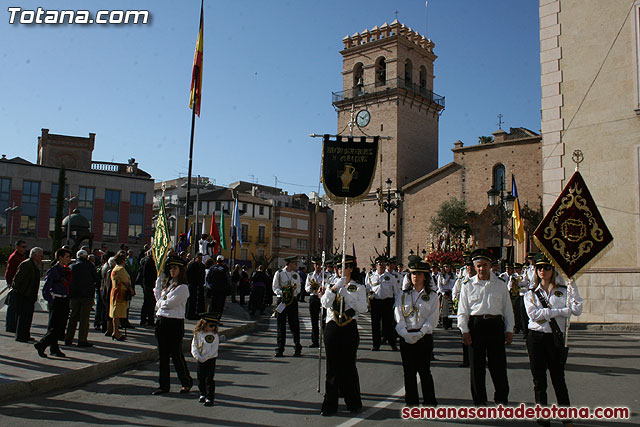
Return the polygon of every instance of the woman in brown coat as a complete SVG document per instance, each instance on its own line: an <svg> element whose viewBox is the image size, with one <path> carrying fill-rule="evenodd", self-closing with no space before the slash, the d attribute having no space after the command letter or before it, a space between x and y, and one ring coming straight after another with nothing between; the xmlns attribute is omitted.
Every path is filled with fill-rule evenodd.
<svg viewBox="0 0 640 427"><path fill-rule="evenodd" d="M111 272L112 289L110 295L110 306L109 315L113 320L113 333L112 340L124 341L125 337L120 334L119 327L119 319L127 317L127 311L129 303L128 293L133 293L131 286L131 279L125 267L127 256L126 252L121 250L115 256L116 265Z"/></svg>

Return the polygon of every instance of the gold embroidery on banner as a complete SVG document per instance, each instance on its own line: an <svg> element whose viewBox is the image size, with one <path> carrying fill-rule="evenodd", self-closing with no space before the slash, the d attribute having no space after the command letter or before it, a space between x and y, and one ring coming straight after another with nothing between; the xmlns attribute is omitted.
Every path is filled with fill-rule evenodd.
<svg viewBox="0 0 640 427"><path fill-rule="evenodd" d="M590 252L594 246L595 242L600 242L603 240L604 232L599 226L590 209L587 205L587 201L582 196L582 191L576 183L562 199L560 205L553 216L549 224L544 230L544 238L551 241L554 249L570 264L574 264L584 255ZM587 224L581 220L573 218L567 219L560 225L560 219L565 212L573 206L579 210L587 220ZM561 237L571 242L581 242L578 246L577 250L572 252L567 249L566 244Z"/></svg>

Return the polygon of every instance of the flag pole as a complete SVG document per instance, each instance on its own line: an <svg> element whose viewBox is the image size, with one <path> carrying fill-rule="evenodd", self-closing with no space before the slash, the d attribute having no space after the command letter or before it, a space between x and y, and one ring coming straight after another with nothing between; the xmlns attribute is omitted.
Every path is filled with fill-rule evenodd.
<svg viewBox="0 0 640 427"><path fill-rule="evenodd" d="M187 190L186 195L185 218L185 223L184 232L187 233L189 228L190 195L191 189L192 167L192 162L194 139L195 118L196 114L196 100L194 94L194 101L192 111L191 131L190 136L189 162L188 167L188 171ZM198 80L198 72L195 73L195 79L194 90L197 90Z"/></svg>

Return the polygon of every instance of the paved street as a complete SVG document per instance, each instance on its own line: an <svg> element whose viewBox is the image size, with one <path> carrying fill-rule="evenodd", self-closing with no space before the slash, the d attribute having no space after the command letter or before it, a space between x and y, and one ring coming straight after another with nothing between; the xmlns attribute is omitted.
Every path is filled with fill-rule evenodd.
<svg viewBox="0 0 640 427"><path fill-rule="evenodd" d="M365 411L353 420L342 404L338 416L324 418L318 415L322 396L317 393L317 350L305 348L303 358L274 359L275 333L275 319L262 319L270 324L268 330L231 340L222 345L216 374L216 407L208 408L197 403L197 391L185 396L177 393L180 386L172 373L172 394L151 397L150 392L157 387L157 363L150 363L77 389L37 397L0 407L1 425L6 426L32 425L45 421L49 424L174 425L195 424L297 426L306 423L313 425L391 425L398 422L403 394L402 370L399 353L393 353L386 345L381 352L371 352L370 319L366 316L360 321L361 337L358 366ZM579 406L614 405L631 407L633 419L617 422L607 421L579 422L575 425L637 425L640 421L640 368L637 363L640 344L640 334L597 331L574 331L572 335L572 351L566 377L573 403ZM432 365L439 405L471 405L467 369L457 367L462 359L456 332L436 330L436 360ZM510 401L532 403L531 377L523 342L519 337L509 350ZM308 346L310 329L306 304L301 304L303 344ZM515 423L503 422L494 423L461 421L457 423L438 422L442 425L532 425L528 422ZM290 356L294 352L289 338L286 354ZM196 368L192 358L188 358L193 376Z"/></svg>

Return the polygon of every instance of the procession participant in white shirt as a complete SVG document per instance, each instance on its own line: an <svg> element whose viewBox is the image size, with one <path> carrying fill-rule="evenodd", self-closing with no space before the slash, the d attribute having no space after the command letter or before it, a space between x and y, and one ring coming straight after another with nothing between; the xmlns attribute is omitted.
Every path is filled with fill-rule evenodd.
<svg viewBox="0 0 640 427"><path fill-rule="evenodd" d="M487 363L495 387L494 401L498 403L507 404L509 389L507 376L506 355L505 344L511 344L513 337L513 311L506 283L491 272L492 255L487 249L477 249L471 254L477 274L468 285L461 288L460 299L458 307L458 326L462 333L463 343L470 346L469 351L471 370L471 391L475 406L485 406L487 402L485 376Z"/></svg>
<svg viewBox="0 0 640 427"><path fill-rule="evenodd" d="M346 263L344 271L339 267L338 275L341 275L332 286L321 288L319 293L322 305L327 311L326 323L323 335L326 352L326 377L325 394L321 411L323 417L337 413L339 395L343 396L348 410L354 413L359 412L362 408L359 380L356 364L356 359L359 342L359 335L357 327L358 314L366 312L367 308L365 287L357 282L359 275L353 256L345 256Z"/></svg>
<svg viewBox="0 0 640 427"><path fill-rule="evenodd" d="M506 282L504 283L508 283L511 276L513 275L514 271L514 264L509 262L505 264L505 271L499 274L499 278L500 277Z"/></svg>
<svg viewBox="0 0 640 427"><path fill-rule="evenodd" d="M273 292L277 297L276 303L277 321L277 346L275 357L283 357L286 340L286 325L288 321L295 345L294 357L300 357L302 348L300 341L300 330L297 295L300 293L301 287L300 280L297 270L297 256L285 257L286 266L275 273L272 285Z"/></svg>
<svg viewBox="0 0 640 427"><path fill-rule="evenodd" d="M451 300L453 287L457 278L454 273L450 263L444 263L443 268L443 272L439 275L437 285L438 293L441 301L442 309L441 316L443 329L450 329L452 326L452 319L447 318L451 311L452 302Z"/></svg>
<svg viewBox="0 0 640 427"><path fill-rule="evenodd" d="M522 303L521 293L521 289L523 286L522 276L517 274L515 270L515 263L508 263L506 267L506 276L502 278L506 280L512 304L514 315L514 334L520 333L522 330L522 322L520 316Z"/></svg>
<svg viewBox="0 0 640 427"><path fill-rule="evenodd" d="M514 305L514 311L516 318L520 317L520 328L523 334L523 338L526 340L528 333L528 318L525 307L524 298L529 289L530 283L526 273L523 269L523 264L519 263L514 263L515 274L518 280L519 290L518 288L519 296L519 303ZM518 309L515 305L519 305Z"/></svg>
<svg viewBox="0 0 640 427"><path fill-rule="evenodd" d="M400 349L404 373L405 393L405 402L407 406L419 406L419 399L416 376L420 375L421 385L424 405L431 406L437 406L433 379L430 370L430 363L433 350L433 330L437 325L439 313L439 306L437 296L431 285L430 265L423 262L418 262L410 265L411 288L405 290L397 297L394 310L397 332L400 337Z"/></svg>
<svg viewBox="0 0 640 427"><path fill-rule="evenodd" d="M214 377L219 345L225 337L218 335L218 313L205 313L200 314L201 318L195 327L191 346L191 354L197 360L198 364L197 374L199 391L200 391L199 402L204 404L204 406L213 406L215 395L215 382Z"/></svg>
<svg viewBox="0 0 640 427"><path fill-rule="evenodd" d="M186 276L186 261L176 256L170 256L166 263L169 268L169 279L165 279L161 274L157 279L154 293L156 300L156 322L155 335L157 340L159 359L159 388L151 394L157 395L167 393L170 389L169 359L171 359L182 386L180 393L188 393L193 384L182 350L182 342L184 335L184 325L185 309L189 294L189 289Z"/></svg>
<svg viewBox="0 0 640 427"><path fill-rule="evenodd" d="M468 286L472 279L476 274L470 254L465 256L465 265L460 276L457 280L452 291L452 298L457 312L459 306L460 292L463 286ZM463 358L463 363L458 367L469 367L469 347L462 342Z"/></svg>
<svg viewBox="0 0 640 427"><path fill-rule="evenodd" d="M536 259L538 255L533 252L528 252L526 262L526 267L524 267L523 273L526 277L529 284L533 283L535 275L535 265Z"/></svg>
<svg viewBox="0 0 640 427"><path fill-rule="evenodd" d="M396 351L395 336L393 328L393 307L397 291L397 283L395 278L392 273L385 269L387 265L387 258L383 255L376 258L376 271L371 273L368 277L368 287L370 291L370 299L371 311L373 351L378 351L382 342L381 334L390 345L394 351Z"/></svg>
<svg viewBox="0 0 640 427"><path fill-rule="evenodd" d="M395 295L400 294L402 281L401 274L397 270L398 265L397 262L397 258L394 256L387 259L387 265L386 270L393 278L395 282L394 287L395 285Z"/></svg>
<svg viewBox="0 0 640 427"><path fill-rule="evenodd" d="M536 272L532 288L525 294L524 302L529 320L529 332L527 340L527 347L533 378L535 402L541 405L547 405L547 369L550 374L558 405L568 407L570 402L564 374L566 357L563 334L565 330L567 318L571 315L579 316L583 312L582 300L574 283L570 283L569 287L556 284L557 271L545 256L540 256L535 264ZM570 420L562 420L565 425L570 424ZM550 425L547 419L542 425ZM566 298L569 291L570 298Z"/></svg>
<svg viewBox="0 0 640 427"><path fill-rule="evenodd" d="M309 296L309 309L312 328L312 335L311 333L312 342L309 348L317 348L319 345L319 320L321 309L321 305L318 293L323 281L322 263L320 257L312 257L313 271L308 274L306 280L305 289Z"/></svg>

